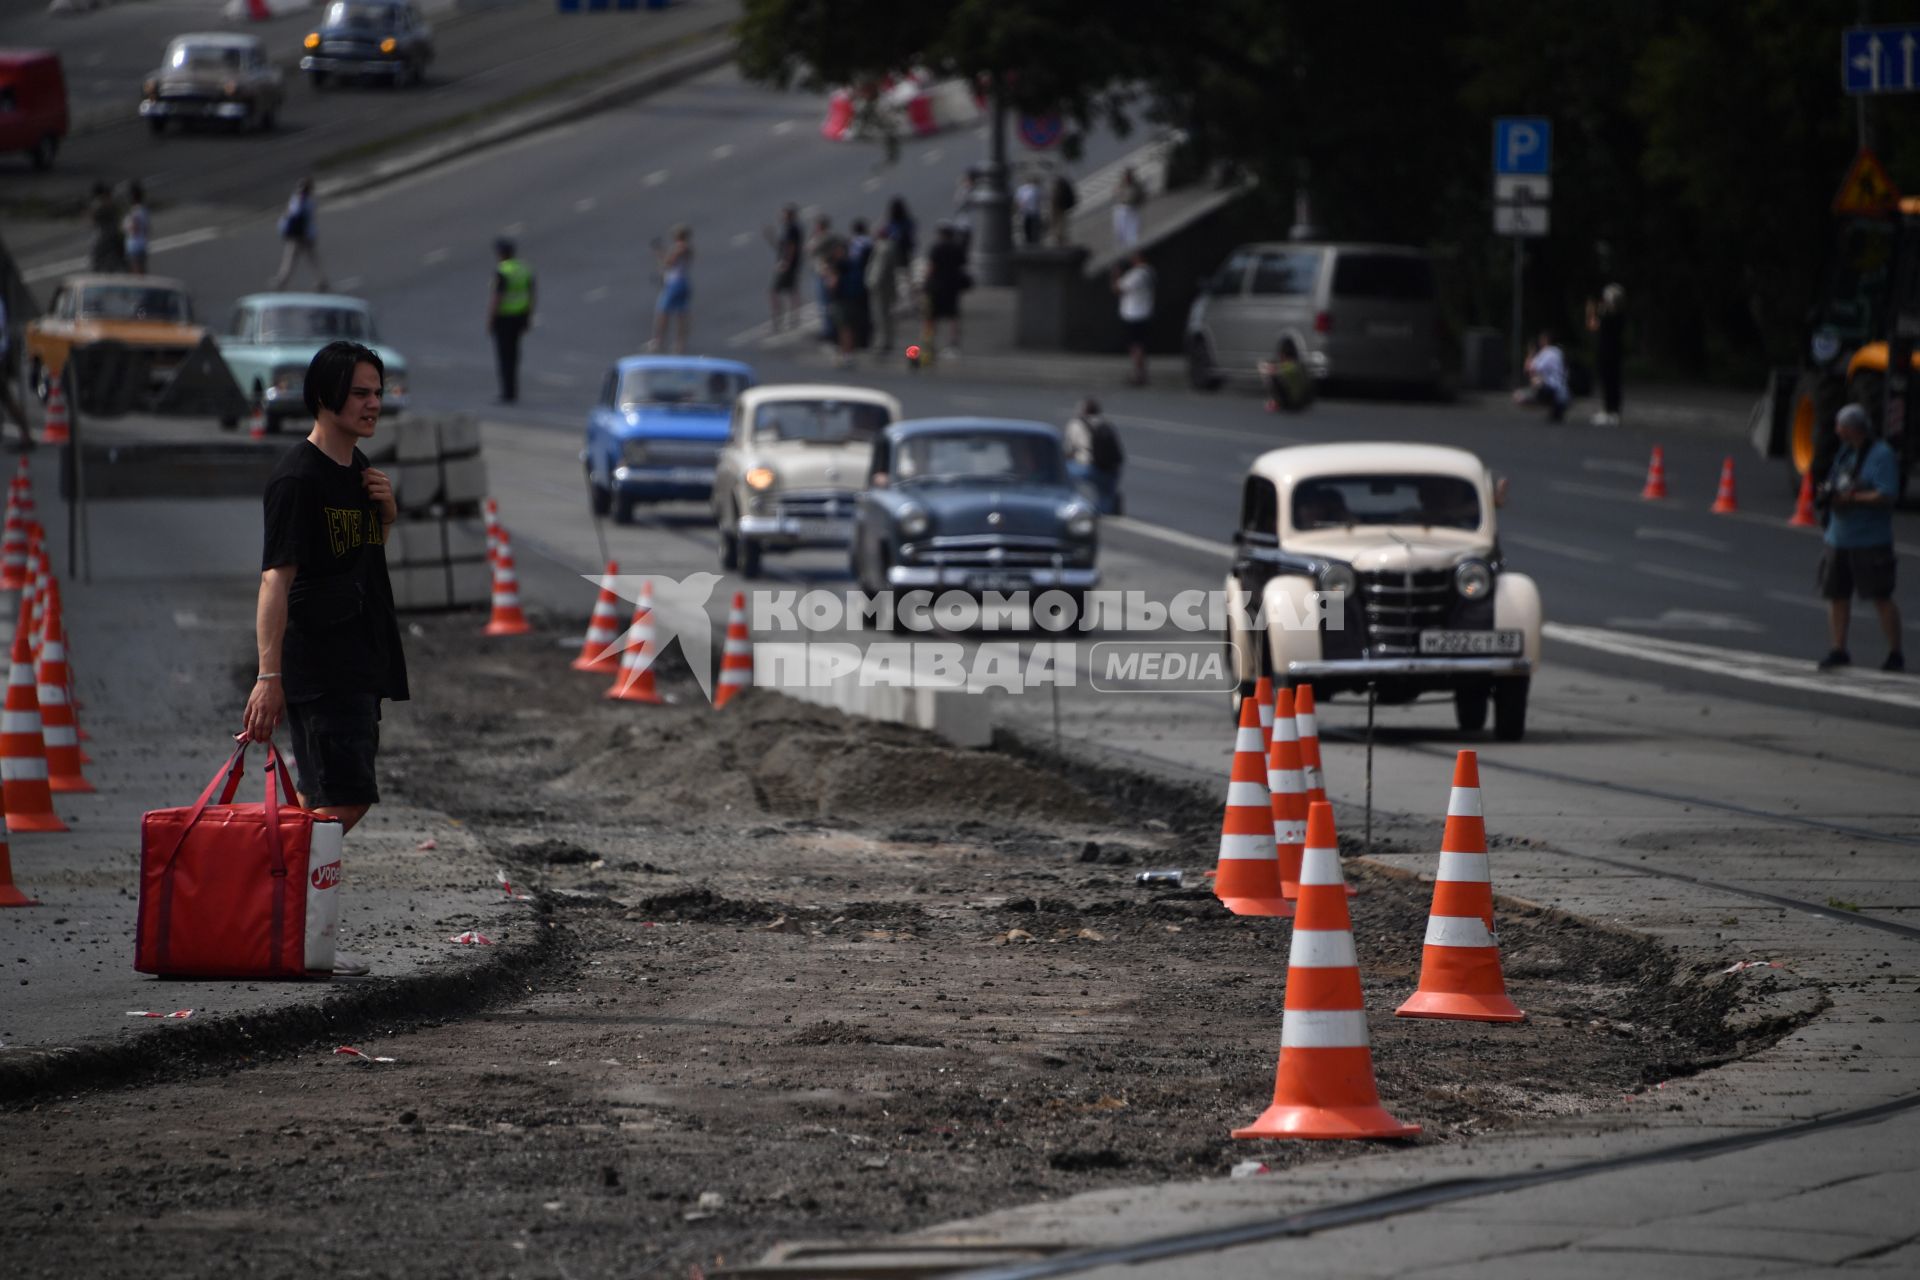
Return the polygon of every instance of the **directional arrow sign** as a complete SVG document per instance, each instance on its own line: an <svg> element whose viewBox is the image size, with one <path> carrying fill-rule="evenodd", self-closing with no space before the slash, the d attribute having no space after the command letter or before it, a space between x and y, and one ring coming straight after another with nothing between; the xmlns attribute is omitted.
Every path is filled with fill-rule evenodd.
<svg viewBox="0 0 1920 1280"><path fill-rule="evenodd" d="M1920 26L1877 26L1848 28L1842 34L1842 66L1843 88L1848 94L1863 95L1920 91Z"/></svg>

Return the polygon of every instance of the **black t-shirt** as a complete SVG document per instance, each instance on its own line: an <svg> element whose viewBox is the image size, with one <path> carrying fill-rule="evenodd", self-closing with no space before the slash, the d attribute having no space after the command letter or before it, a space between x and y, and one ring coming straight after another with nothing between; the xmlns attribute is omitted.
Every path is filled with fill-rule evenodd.
<svg viewBox="0 0 1920 1280"><path fill-rule="evenodd" d="M263 570L291 565L298 568L290 592L282 662L284 692L290 701L302 701L333 693L368 693L395 701L409 698L406 670L384 550L385 528L359 477L371 464L357 448L349 466L339 465L305 439L283 456L266 487Z"/></svg>

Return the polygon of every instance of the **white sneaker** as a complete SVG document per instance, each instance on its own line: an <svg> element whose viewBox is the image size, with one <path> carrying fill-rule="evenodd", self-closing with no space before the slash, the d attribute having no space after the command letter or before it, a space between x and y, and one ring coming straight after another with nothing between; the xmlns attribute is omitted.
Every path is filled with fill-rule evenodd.
<svg viewBox="0 0 1920 1280"><path fill-rule="evenodd" d="M370 975L370 964L362 958L343 952L337 952L332 972L336 977L361 977Z"/></svg>

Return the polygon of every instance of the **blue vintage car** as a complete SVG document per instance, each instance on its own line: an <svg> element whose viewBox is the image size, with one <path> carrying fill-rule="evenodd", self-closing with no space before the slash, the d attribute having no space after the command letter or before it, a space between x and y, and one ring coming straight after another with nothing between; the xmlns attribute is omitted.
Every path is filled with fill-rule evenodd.
<svg viewBox="0 0 1920 1280"><path fill-rule="evenodd" d="M1046 423L984 418L904 420L876 437L865 490L857 507L851 555L853 572L863 590L957 589L970 592L1062 589L1075 593L1097 586L1097 514L1068 478L1060 432Z"/></svg>
<svg viewBox="0 0 1920 1280"><path fill-rule="evenodd" d="M369 345L380 357L386 370L382 412L391 416L404 410L408 402L408 372L404 356L379 340L370 305L364 300L337 294L266 293L244 296L236 303L226 332L215 336L221 353L248 403L263 406L268 431L278 431L283 418L307 418L303 390L306 371L316 353L328 343L342 339ZM222 423L235 426L238 419Z"/></svg>
<svg viewBox="0 0 1920 1280"><path fill-rule="evenodd" d="M589 414L583 457L593 513L628 522L637 503L676 500L708 501L711 493L718 455L727 438L735 396L755 383L753 368L741 362L700 357L634 356L620 359L607 374L598 400Z"/></svg>

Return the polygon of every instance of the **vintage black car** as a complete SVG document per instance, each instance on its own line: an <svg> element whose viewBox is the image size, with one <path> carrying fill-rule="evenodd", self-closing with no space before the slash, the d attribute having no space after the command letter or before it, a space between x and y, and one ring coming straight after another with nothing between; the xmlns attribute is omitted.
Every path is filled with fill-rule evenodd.
<svg viewBox="0 0 1920 1280"><path fill-rule="evenodd" d="M333 0L327 5L320 28L306 35L300 67L315 88L324 87L331 78L349 77L384 80L393 85L422 83L433 56L432 31L410 0Z"/></svg>
<svg viewBox="0 0 1920 1280"><path fill-rule="evenodd" d="M865 489L857 506L851 551L852 571L864 592L953 589L973 593L1060 589L1077 594L1097 585L1097 514L1068 478L1059 431L1046 423L986 418L915 419L894 424L876 437Z"/></svg>

